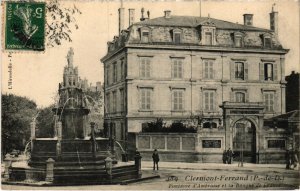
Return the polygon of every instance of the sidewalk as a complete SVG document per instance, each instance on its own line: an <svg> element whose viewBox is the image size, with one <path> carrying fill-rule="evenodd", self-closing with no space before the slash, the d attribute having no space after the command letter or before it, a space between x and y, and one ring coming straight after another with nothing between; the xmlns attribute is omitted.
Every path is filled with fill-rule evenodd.
<svg viewBox="0 0 300 191"><path fill-rule="evenodd" d="M159 168L162 169L181 169L200 170L210 170L229 169L240 169L238 170L247 169L260 169L264 168L264 169L268 168L275 169L280 169L285 170L285 164L261 164L245 163L244 162L243 167L238 167L238 162L234 162L233 164L211 163L195 163L175 162L159 162ZM142 161L142 169L152 169L153 167L153 162L151 161Z"/></svg>

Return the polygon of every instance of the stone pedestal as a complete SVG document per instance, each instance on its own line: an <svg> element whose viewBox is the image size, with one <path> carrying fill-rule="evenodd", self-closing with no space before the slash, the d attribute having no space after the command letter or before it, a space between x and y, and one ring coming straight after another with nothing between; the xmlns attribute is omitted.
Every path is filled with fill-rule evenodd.
<svg viewBox="0 0 300 191"><path fill-rule="evenodd" d="M5 157L4 162L5 166L4 175L4 179L8 180L10 179L10 175L9 170L11 166L12 162L12 160L10 154L6 154Z"/></svg>
<svg viewBox="0 0 300 191"><path fill-rule="evenodd" d="M46 176L45 181L49 182L53 182L54 178L54 165L55 161L51 158L49 158L46 162Z"/></svg>
<svg viewBox="0 0 300 191"><path fill-rule="evenodd" d="M113 160L109 157L108 156L105 160L105 167L108 177L109 181L112 182L112 162Z"/></svg>
<svg viewBox="0 0 300 191"><path fill-rule="evenodd" d="M140 154L136 154L135 157L135 165L137 172L138 170L137 177L137 178L141 178L142 175L141 170L141 158L142 158Z"/></svg>

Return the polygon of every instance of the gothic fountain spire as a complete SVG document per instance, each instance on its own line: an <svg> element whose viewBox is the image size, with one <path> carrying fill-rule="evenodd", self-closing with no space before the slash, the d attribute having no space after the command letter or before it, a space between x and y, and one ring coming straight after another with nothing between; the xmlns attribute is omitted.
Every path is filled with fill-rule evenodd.
<svg viewBox="0 0 300 191"><path fill-rule="evenodd" d="M73 60L74 52L72 47L70 47L70 48L67 55L68 67L73 67Z"/></svg>

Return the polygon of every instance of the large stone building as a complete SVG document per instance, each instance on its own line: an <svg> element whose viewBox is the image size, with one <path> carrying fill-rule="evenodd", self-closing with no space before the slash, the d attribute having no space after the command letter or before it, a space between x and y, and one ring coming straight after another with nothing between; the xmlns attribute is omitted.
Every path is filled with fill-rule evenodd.
<svg viewBox="0 0 300 191"><path fill-rule="evenodd" d="M106 107L105 112L105 121L108 127L115 129L116 140L123 141L128 148L136 146L146 159L154 148L159 149L163 160L175 160L211 162L221 161L223 149L232 148L235 153L243 153L245 162L267 162L279 160L283 160L286 144L286 133L284 129L279 127L275 130L269 127L264 127L264 119L285 113L285 54L289 51L283 48L278 40L278 13L273 10L270 14L270 30L253 26L253 14L244 14L244 25L207 17L181 16L172 15L170 11L165 11L164 16L152 19L143 17L143 9L141 21L134 23L134 9L129 9L129 28L124 30L124 8L119 8L119 36L114 37L113 41L108 42L108 52L101 60L104 65L104 86ZM181 122L196 129L196 133L146 133L142 131L148 123L159 118L163 119L165 127L175 122Z"/></svg>

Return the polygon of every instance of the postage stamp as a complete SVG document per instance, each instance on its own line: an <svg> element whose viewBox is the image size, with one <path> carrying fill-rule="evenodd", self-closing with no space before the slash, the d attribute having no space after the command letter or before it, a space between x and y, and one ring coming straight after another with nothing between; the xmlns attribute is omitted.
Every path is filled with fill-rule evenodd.
<svg viewBox="0 0 300 191"><path fill-rule="evenodd" d="M5 42L5 50L24 50L43 51L45 48L45 3L41 2L5 2Z"/></svg>

